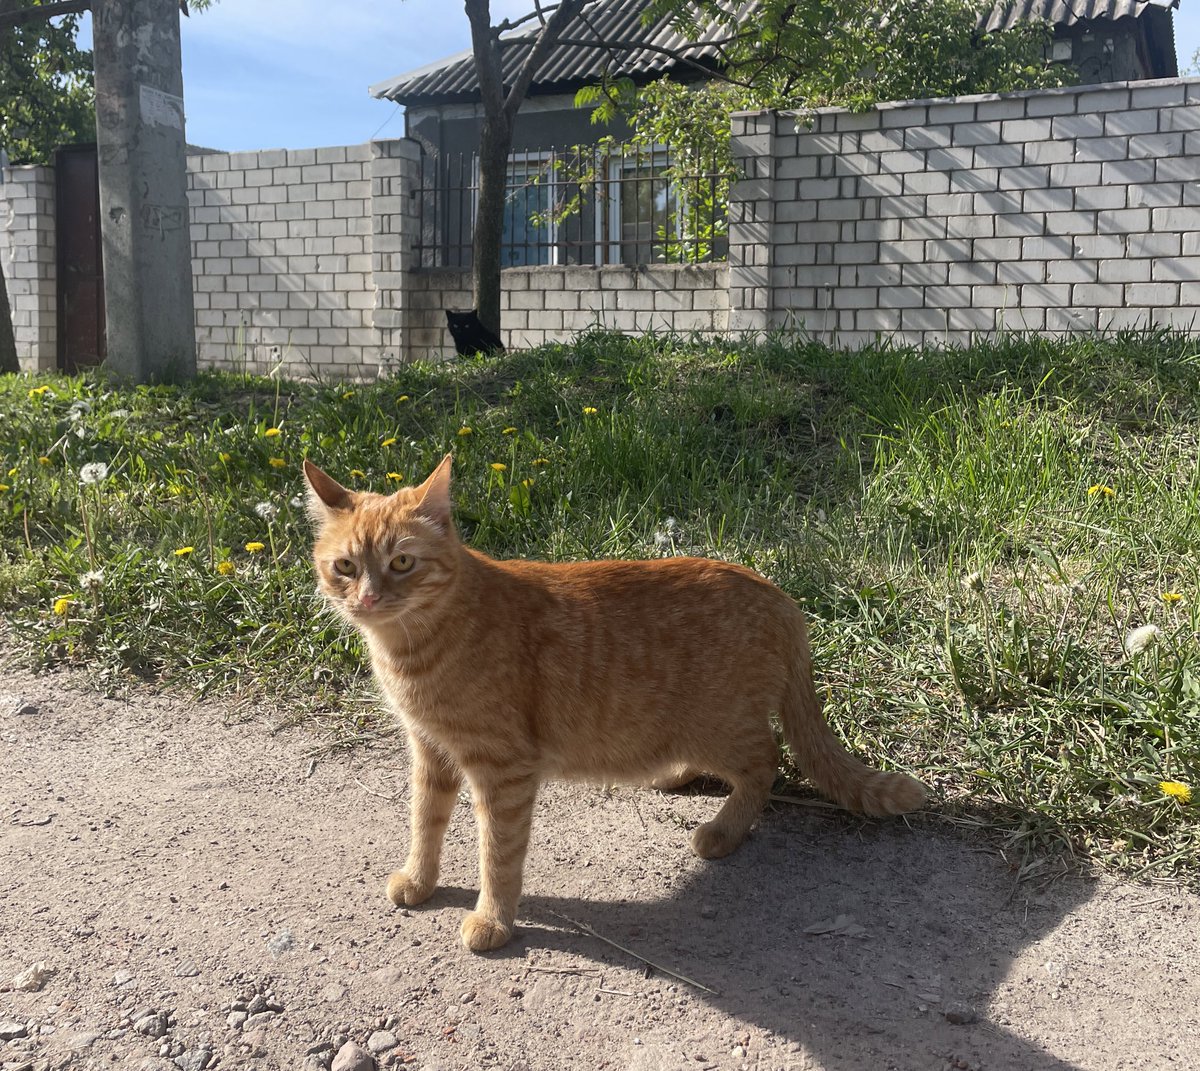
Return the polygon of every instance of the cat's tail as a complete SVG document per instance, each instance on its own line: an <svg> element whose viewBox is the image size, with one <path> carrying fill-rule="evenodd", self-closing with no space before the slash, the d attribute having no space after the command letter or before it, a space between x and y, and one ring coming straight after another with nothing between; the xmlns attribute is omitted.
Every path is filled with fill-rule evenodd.
<svg viewBox="0 0 1200 1071"><path fill-rule="evenodd" d="M919 809L926 801L926 788L921 782L905 774L879 771L865 765L847 751L826 722L813 682L806 630L801 620L801 656L789 683L780 714L783 733L802 771L820 792L846 809L874 816L894 815Z"/></svg>

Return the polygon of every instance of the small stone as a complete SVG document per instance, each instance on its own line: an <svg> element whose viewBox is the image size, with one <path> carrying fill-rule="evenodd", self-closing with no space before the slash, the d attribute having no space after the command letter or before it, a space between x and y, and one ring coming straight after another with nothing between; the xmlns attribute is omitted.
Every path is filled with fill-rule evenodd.
<svg viewBox="0 0 1200 1071"><path fill-rule="evenodd" d="M376 1062L373 1056L354 1042L347 1042L342 1045L333 1059L331 1066L331 1071L376 1071Z"/></svg>
<svg viewBox="0 0 1200 1071"><path fill-rule="evenodd" d="M100 1032L90 1031L83 1031L75 1034L67 1040L67 1047L75 1051L86 1049L90 1047L102 1036Z"/></svg>
<svg viewBox="0 0 1200 1071"><path fill-rule="evenodd" d="M279 933L267 941L267 945L268 949L274 956L278 957L293 949L295 943L295 939L292 933L288 930L284 930Z"/></svg>
<svg viewBox="0 0 1200 1071"><path fill-rule="evenodd" d="M323 1002L334 1003L341 1001L346 997L348 991L345 986L339 983L329 983L321 989L320 998Z"/></svg>
<svg viewBox="0 0 1200 1071"><path fill-rule="evenodd" d="M50 967L46 962L41 961L34 964L14 977L12 981L12 989L30 992L36 992L41 990L49 979L56 973L55 969Z"/></svg>
<svg viewBox="0 0 1200 1071"><path fill-rule="evenodd" d="M119 987L124 986L132 982L134 976L132 972L127 970L122 969L115 972L112 981L113 985Z"/></svg>
<svg viewBox="0 0 1200 1071"><path fill-rule="evenodd" d="M953 1025L964 1025L976 1022L978 1018L977 1012L969 1005L963 1002L952 1002L946 1006L943 1012L945 1019Z"/></svg>
<svg viewBox="0 0 1200 1071"><path fill-rule="evenodd" d="M248 1050L248 1055L253 1059L261 1059L267 1055L267 1037L265 1029L261 1027L249 1032L244 1035L244 1043Z"/></svg>
<svg viewBox="0 0 1200 1071"><path fill-rule="evenodd" d="M175 1058L176 1065L184 1071L204 1071L213 1060L213 1053L211 1049L206 1047L200 1047L186 1052Z"/></svg>
<svg viewBox="0 0 1200 1071"><path fill-rule="evenodd" d="M201 973L198 967L192 960L184 960L179 963L174 970L175 977L186 978L196 977Z"/></svg>
<svg viewBox="0 0 1200 1071"><path fill-rule="evenodd" d="M460 1003L464 1005L472 1004L476 997L476 993L473 991L467 991L460 995Z"/></svg>
<svg viewBox="0 0 1200 1071"><path fill-rule="evenodd" d="M227 1017L227 1024L234 1029L240 1029L248 1018L248 1013L244 1011L232 1011Z"/></svg>
<svg viewBox="0 0 1200 1071"><path fill-rule="evenodd" d="M23 1038L28 1036L28 1032L26 1026L22 1023L14 1021L5 1021L0 1023L0 1040L7 1041Z"/></svg>
<svg viewBox="0 0 1200 1071"><path fill-rule="evenodd" d="M145 1014L134 1021L133 1027L135 1031L146 1036L156 1038L162 1037L167 1033L168 1027L167 1015L162 1012Z"/></svg>
<svg viewBox="0 0 1200 1071"><path fill-rule="evenodd" d="M731 1050L730 1057L737 1059L743 1059L746 1055L746 1049L740 1045L736 1045Z"/></svg>
<svg viewBox="0 0 1200 1071"><path fill-rule="evenodd" d="M256 994L249 1002L246 1008L247 1012L251 1015L255 1015L267 1010L267 1000L265 996L261 994Z"/></svg>
<svg viewBox="0 0 1200 1071"><path fill-rule="evenodd" d="M367 1048L372 1055L379 1055L396 1047L400 1042L392 1032L385 1030L377 1030L370 1035L367 1040Z"/></svg>
<svg viewBox="0 0 1200 1071"><path fill-rule="evenodd" d="M255 1030L266 1025L275 1018L277 1013L267 1010L262 1012L256 1013L248 1016L243 1025L243 1030L248 1031Z"/></svg>

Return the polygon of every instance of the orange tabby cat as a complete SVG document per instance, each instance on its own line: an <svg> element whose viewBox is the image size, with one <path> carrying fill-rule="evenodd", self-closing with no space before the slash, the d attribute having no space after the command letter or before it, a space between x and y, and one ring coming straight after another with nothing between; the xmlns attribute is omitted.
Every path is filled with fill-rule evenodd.
<svg viewBox="0 0 1200 1071"><path fill-rule="evenodd" d="M812 783L842 806L877 816L918 809L926 799L924 785L906 775L873 771L847 753L824 722L813 684L805 619L793 600L761 576L734 564L691 558L549 564L533 561L496 561L461 544L452 523L449 454L422 486L384 495L349 491L306 460L311 512L319 530L313 552L322 594L365 637L376 677L409 732L412 755L411 845L407 861L389 880L387 894L396 905L418 905L435 890L444 834L464 776L471 787L479 829L480 896L460 931L468 949L497 949L512 936L536 792L543 779L561 778L679 785L706 771L728 783L732 791L714 818L693 832L692 848L705 859L724 856L740 844L762 811L777 772L778 749L769 718L777 712L787 741Z"/></svg>

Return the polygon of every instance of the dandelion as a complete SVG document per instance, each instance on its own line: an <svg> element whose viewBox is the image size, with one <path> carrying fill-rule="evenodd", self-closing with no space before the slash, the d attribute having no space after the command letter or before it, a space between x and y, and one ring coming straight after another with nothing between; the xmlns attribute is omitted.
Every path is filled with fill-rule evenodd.
<svg viewBox="0 0 1200 1071"><path fill-rule="evenodd" d="M51 388L47 385L43 385L38 387L32 388L28 392L28 398L30 399L39 398L45 395Z"/></svg>
<svg viewBox="0 0 1200 1071"><path fill-rule="evenodd" d="M387 447L395 444L398 440L394 437L390 437L385 439L381 443L381 447Z"/></svg>
<svg viewBox="0 0 1200 1071"><path fill-rule="evenodd" d="M460 437L464 437L473 434L473 429L467 425L459 428L456 434Z"/></svg>
<svg viewBox="0 0 1200 1071"><path fill-rule="evenodd" d="M85 485L93 485L98 484L108 476L108 465L103 462L90 462L83 465L79 474L80 482Z"/></svg>
<svg viewBox="0 0 1200 1071"><path fill-rule="evenodd" d="M6 484L0 483L0 492L5 492L11 490L10 485Z"/></svg>
<svg viewBox="0 0 1200 1071"><path fill-rule="evenodd" d="M349 473L350 477L360 478L364 478L366 474L363 470L357 469L351 469Z"/></svg>
<svg viewBox="0 0 1200 1071"><path fill-rule="evenodd" d="M289 500L289 506L293 509L300 509L304 507L305 503L303 497L298 494Z"/></svg>
<svg viewBox="0 0 1200 1071"><path fill-rule="evenodd" d="M515 427L510 426L502 429L502 435L508 436L516 433L518 429Z"/></svg>
<svg viewBox="0 0 1200 1071"><path fill-rule="evenodd" d="M351 390L348 390L342 393L342 399L347 400L355 396L355 391Z"/></svg>
<svg viewBox="0 0 1200 1071"><path fill-rule="evenodd" d="M11 477L15 477L18 473L18 468L14 466L7 471L7 476L11 478Z"/></svg>
<svg viewBox="0 0 1200 1071"><path fill-rule="evenodd" d="M550 463L548 458L543 457L535 458L531 463L531 467L540 467L548 465Z"/></svg>
<svg viewBox="0 0 1200 1071"><path fill-rule="evenodd" d="M1187 785L1177 781L1159 781L1159 788L1163 795L1177 800L1182 803L1189 803L1192 798L1192 789Z"/></svg>
<svg viewBox="0 0 1200 1071"><path fill-rule="evenodd" d="M1132 630L1125 636L1124 645L1127 654L1131 655L1139 653L1146 649L1155 639L1160 631L1155 624L1148 624Z"/></svg>
<svg viewBox="0 0 1200 1071"><path fill-rule="evenodd" d="M75 597L72 593L56 598L53 604L53 612L59 616L65 617L69 610L71 602Z"/></svg>
<svg viewBox="0 0 1200 1071"><path fill-rule="evenodd" d="M1166 591L1161 593L1161 597L1164 602L1169 605L1176 603L1182 600L1183 596L1181 593L1174 591Z"/></svg>
<svg viewBox="0 0 1200 1071"><path fill-rule="evenodd" d="M395 472L386 472L386 478L396 481L402 481L403 477L401 473Z"/></svg>
<svg viewBox="0 0 1200 1071"><path fill-rule="evenodd" d="M531 488L535 483L535 479L531 478L526 478L521 481L521 486L527 489Z"/></svg>
<svg viewBox="0 0 1200 1071"><path fill-rule="evenodd" d="M194 552L194 546L184 546L176 549L173 553L178 558L186 557Z"/></svg>
<svg viewBox="0 0 1200 1071"><path fill-rule="evenodd" d="M596 407L590 406L584 406L582 410L584 415L595 415L598 411Z"/></svg>
<svg viewBox="0 0 1200 1071"><path fill-rule="evenodd" d="M409 396L406 394L399 396L396 400L398 405L409 401Z"/></svg>
<svg viewBox="0 0 1200 1071"><path fill-rule="evenodd" d="M282 433L281 428L273 426L264 430L263 436L269 438L280 436Z"/></svg>
<svg viewBox="0 0 1200 1071"><path fill-rule="evenodd" d="M507 464L500 462L491 463L492 470L499 473L507 470Z"/></svg>
<svg viewBox="0 0 1200 1071"><path fill-rule="evenodd" d="M220 461L223 463L228 463L232 459L232 455L227 452L221 452L218 456Z"/></svg>
<svg viewBox="0 0 1200 1071"><path fill-rule="evenodd" d="M962 582L964 587L977 593L982 593L985 588L984 580L980 572L976 571L965 576Z"/></svg>
<svg viewBox="0 0 1200 1071"><path fill-rule="evenodd" d="M223 560L217 564L216 569L218 573L223 576L227 576L233 574L235 571L235 566L233 562L228 560Z"/></svg>
<svg viewBox="0 0 1200 1071"><path fill-rule="evenodd" d="M278 514L278 508L275 504L265 501L257 503L254 507L254 511L259 518L269 522L275 519Z"/></svg>
<svg viewBox="0 0 1200 1071"><path fill-rule="evenodd" d="M98 589L102 586L104 578L103 570L96 569L85 572L80 579L82 585L94 590Z"/></svg>
<svg viewBox="0 0 1200 1071"><path fill-rule="evenodd" d="M259 541L251 541L246 543L244 549L249 553L259 553L265 549L265 544Z"/></svg>
<svg viewBox="0 0 1200 1071"><path fill-rule="evenodd" d="M281 457L271 457L269 460L269 464L274 468L280 468L285 467L286 463L285 459Z"/></svg>
<svg viewBox="0 0 1200 1071"><path fill-rule="evenodd" d="M46 456L40 456L36 459L40 465L47 466L52 463L50 458Z"/></svg>
<svg viewBox="0 0 1200 1071"><path fill-rule="evenodd" d="M1107 497L1115 496L1116 492L1112 487L1102 484L1094 484L1089 487L1087 491L1089 497L1094 497L1098 495L1103 495Z"/></svg>

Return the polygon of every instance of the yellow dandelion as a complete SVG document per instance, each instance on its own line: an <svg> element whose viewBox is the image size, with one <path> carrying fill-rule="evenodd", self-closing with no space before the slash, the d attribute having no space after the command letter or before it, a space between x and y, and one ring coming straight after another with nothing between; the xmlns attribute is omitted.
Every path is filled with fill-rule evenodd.
<svg viewBox="0 0 1200 1071"><path fill-rule="evenodd" d="M1166 591L1161 594L1162 600L1169 605L1179 602L1183 599L1183 595L1181 593L1174 591Z"/></svg>
<svg viewBox="0 0 1200 1071"><path fill-rule="evenodd" d="M53 604L53 611L56 615L65 617L69 610L71 602L75 597L72 593L56 598Z"/></svg>
<svg viewBox="0 0 1200 1071"><path fill-rule="evenodd" d="M1190 803L1192 796L1192 789L1187 785L1177 781L1159 781L1159 788L1163 795L1173 798L1182 803Z"/></svg>
<svg viewBox="0 0 1200 1071"><path fill-rule="evenodd" d="M263 433L264 437L270 438L279 436L283 433L279 427L268 427Z"/></svg>
<svg viewBox="0 0 1200 1071"><path fill-rule="evenodd" d="M521 481L521 485L527 489L531 488L534 485L535 481L533 478L526 478Z"/></svg>
<svg viewBox="0 0 1200 1071"><path fill-rule="evenodd" d="M235 566L233 562L228 560L223 560L217 564L216 568L218 573L223 576L227 576L233 574L235 571Z"/></svg>
<svg viewBox="0 0 1200 1071"><path fill-rule="evenodd" d="M533 460L530 464L534 467L540 467L548 465L550 463L548 458L540 457Z"/></svg>
<svg viewBox="0 0 1200 1071"><path fill-rule="evenodd" d="M7 476L11 478L11 477L15 477L18 473L18 468L14 466L7 471Z"/></svg>
<svg viewBox="0 0 1200 1071"><path fill-rule="evenodd" d="M364 478L366 474L363 470L357 469L351 469L349 473L350 477L360 478Z"/></svg>
<svg viewBox="0 0 1200 1071"><path fill-rule="evenodd" d="M46 456L40 456L36 459L40 465L46 466L52 463L50 458Z"/></svg>
<svg viewBox="0 0 1200 1071"><path fill-rule="evenodd" d="M467 425L459 428L456 434L460 437L468 436L473 434L473 429Z"/></svg>
<svg viewBox="0 0 1200 1071"><path fill-rule="evenodd" d="M386 477L391 480L400 481L404 480L402 474L395 472L387 472Z"/></svg>
<svg viewBox="0 0 1200 1071"><path fill-rule="evenodd" d="M227 463L231 460L232 456L229 452L222 452L218 454L220 462Z"/></svg>
<svg viewBox="0 0 1200 1071"><path fill-rule="evenodd" d="M590 406L584 406L582 410L584 415L595 415L598 411L596 407Z"/></svg>
<svg viewBox="0 0 1200 1071"><path fill-rule="evenodd" d="M285 458L280 457L272 457L268 459L270 465L275 468L283 468L286 464Z"/></svg>
<svg viewBox="0 0 1200 1071"><path fill-rule="evenodd" d="M406 394L399 396L396 400L398 405L409 401L409 396Z"/></svg>
<svg viewBox="0 0 1200 1071"><path fill-rule="evenodd" d="M178 548L173 552L176 557L181 558L188 556L194 552L194 546L184 546L179 548Z"/></svg>
<svg viewBox="0 0 1200 1071"><path fill-rule="evenodd" d="M495 462L491 464L492 470L496 472L503 472L507 470L507 464L500 462Z"/></svg>
<svg viewBox="0 0 1200 1071"><path fill-rule="evenodd" d="M6 484L0 483L0 492L5 492L10 490L10 485Z"/></svg>
<svg viewBox="0 0 1200 1071"><path fill-rule="evenodd" d="M32 388L28 391L28 398L32 399L36 397L43 397L50 389L48 385L43 385L38 387Z"/></svg>
<svg viewBox="0 0 1200 1071"><path fill-rule="evenodd" d="M259 553L265 549L265 544L259 541L251 541L246 543L244 549L249 553Z"/></svg>
<svg viewBox="0 0 1200 1071"><path fill-rule="evenodd" d="M1115 496L1116 492L1112 487L1102 484L1096 484L1089 487L1087 492L1090 497L1102 494L1107 497Z"/></svg>
<svg viewBox="0 0 1200 1071"><path fill-rule="evenodd" d="M509 426L502 429L502 434L507 436L516 433L518 428Z"/></svg>
<svg viewBox="0 0 1200 1071"><path fill-rule="evenodd" d="M385 439L381 443L381 447L387 447L395 444L398 440L394 437L390 437Z"/></svg>
<svg viewBox="0 0 1200 1071"><path fill-rule="evenodd" d="M355 396L356 391L348 390L342 393L342 400L347 400Z"/></svg>

